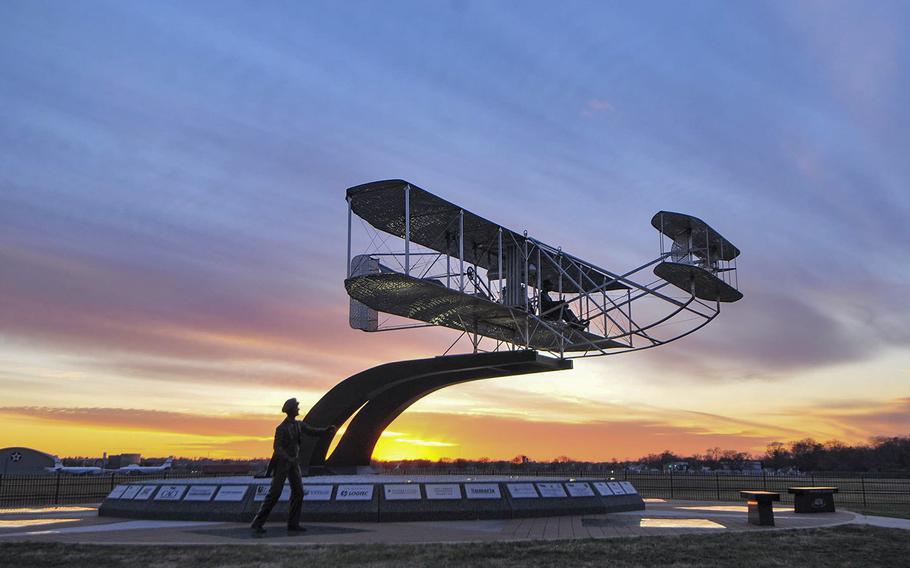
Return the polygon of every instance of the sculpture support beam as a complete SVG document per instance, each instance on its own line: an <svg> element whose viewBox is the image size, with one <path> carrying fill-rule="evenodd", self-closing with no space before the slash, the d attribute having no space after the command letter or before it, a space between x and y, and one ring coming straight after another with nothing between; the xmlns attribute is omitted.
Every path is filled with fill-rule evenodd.
<svg viewBox="0 0 910 568"><path fill-rule="evenodd" d="M352 376L338 384L316 403L303 419L306 423L315 427L334 425L338 428L357 413L332 456L328 466L347 468L369 465L372 452L383 430L410 405L427 395L447 386L480 379L568 369L572 368L572 361L539 355L535 350L514 351L457 355L396 362L377 366ZM327 436L318 439L306 438L301 451L301 464L318 469L326 465L326 458L332 437Z"/></svg>

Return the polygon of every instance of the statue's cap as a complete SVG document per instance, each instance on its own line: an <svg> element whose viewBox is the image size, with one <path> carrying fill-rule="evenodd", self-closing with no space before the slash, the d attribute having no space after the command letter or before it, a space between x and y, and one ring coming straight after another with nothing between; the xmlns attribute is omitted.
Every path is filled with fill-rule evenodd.
<svg viewBox="0 0 910 568"><path fill-rule="evenodd" d="M284 404L282 408L282 413L287 413L298 406L298 402L296 398L289 398Z"/></svg>

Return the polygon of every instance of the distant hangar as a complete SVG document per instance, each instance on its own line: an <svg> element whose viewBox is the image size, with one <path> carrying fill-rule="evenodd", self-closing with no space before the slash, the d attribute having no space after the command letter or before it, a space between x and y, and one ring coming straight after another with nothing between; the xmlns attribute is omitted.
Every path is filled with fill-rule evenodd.
<svg viewBox="0 0 910 568"><path fill-rule="evenodd" d="M48 472L48 468L54 468L56 460L52 455L34 449L23 447L9 447L0 449L0 471L3 475L22 474L44 474Z"/></svg>

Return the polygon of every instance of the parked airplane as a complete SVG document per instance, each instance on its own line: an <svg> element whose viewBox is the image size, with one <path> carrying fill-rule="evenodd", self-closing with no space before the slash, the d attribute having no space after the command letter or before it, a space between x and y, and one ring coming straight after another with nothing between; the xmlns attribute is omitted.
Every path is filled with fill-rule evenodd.
<svg viewBox="0 0 910 568"><path fill-rule="evenodd" d="M158 466L142 466L135 464L131 464L111 471L122 474L136 474L159 473L170 469L172 465L173 457L169 457L164 463Z"/></svg>
<svg viewBox="0 0 910 568"><path fill-rule="evenodd" d="M105 472L104 468L93 466L64 466L58 457L54 456L55 462L55 466L45 468L48 472L55 473L61 473L75 475L97 475Z"/></svg>

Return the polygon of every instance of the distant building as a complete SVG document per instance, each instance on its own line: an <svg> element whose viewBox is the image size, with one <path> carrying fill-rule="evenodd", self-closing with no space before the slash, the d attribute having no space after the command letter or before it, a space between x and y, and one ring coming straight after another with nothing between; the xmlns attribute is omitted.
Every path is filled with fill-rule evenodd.
<svg viewBox="0 0 910 568"><path fill-rule="evenodd" d="M41 474L48 473L47 468L53 468L55 464L55 458L51 455L34 449L22 447L9 447L0 449L0 474Z"/></svg>
<svg viewBox="0 0 910 568"><path fill-rule="evenodd" d="M135 453L131 453L129 454L122 454L109 456L105 467L109 469L116 469L130 465L140 465L141 454Z"/></svg>
<svg viewBox="0 0 910 568"><path fill-rule="evenodd" d="M223 475L238 474L249 475L252 471L252 464L248 463L241 463L231 464L220 463L216 464L204 464L198 467L200 472L206 474L218 474Z"/></svg>
<svg viewBox="0 0 910 568"><path fill-rule="evenodd" d="M688 472L690 468L689 462L684 461L674 462L667 465L666 468L668 472Z"/></svg>

